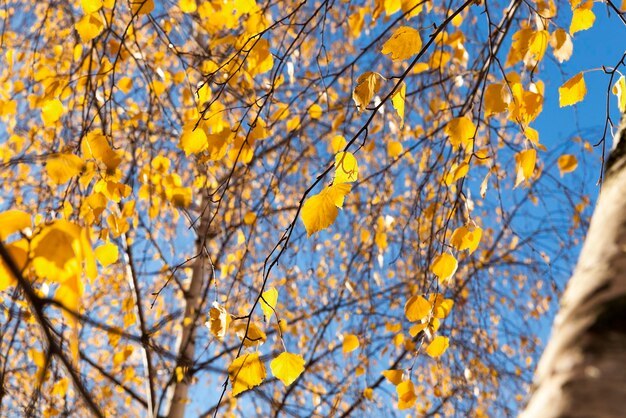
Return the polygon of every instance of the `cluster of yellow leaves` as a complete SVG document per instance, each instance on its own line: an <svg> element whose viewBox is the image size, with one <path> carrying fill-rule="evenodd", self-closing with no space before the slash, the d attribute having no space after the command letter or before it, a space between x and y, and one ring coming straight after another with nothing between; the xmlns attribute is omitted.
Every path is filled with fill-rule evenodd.
<svg viewBox="0 0 626 418"><path fill-rule="evenodd" d="M446 299L440 294L431 294L427 301L422 295L415 295L408 300L405 305L404 310L406 318L411 322L420 322L412 326L408 333L414 338L419 332L424 331L432 341L428 346L426 350L429 355L434 358L441 356L446 350L448 346L448 338L441 336L434 336L440 325L440 320L446 319L455 303L450 299Z"/></svg>
<svg viewBox="0 0 626 418"><path fill-rule="evenodd" d="M31 281L40 280L45 283L58 285L54 298L72 312L79 312L81 298L84 292L83 273L92 281L97 275L96 259L86 230L73 223L63 220L56 220L47 224L42 223L32 228L31 216L23 211L11 210L0 214L0 237L2 241L19 232L26 236L4 244L16 265L23 273L25 279ZM15 285L17 279L8 268L0 259L0 291ZM70 344L74 358L77 359L78 337L78 322L72 313L62 311L73 329L72 338Z"/></svg>
<svg viewBox="0 0 626 418"><path fill-rule="evenodd" d="M161 200L169 201L176 207L186 207L191 204L192 198L192 188L183 186L181 177L176 173L170 173L170 160L160 154L151 160L151 164L145 167L140 171L139 178L142 185L139 190L139 197L150 204L148 211L150 218L153 219L158 215L161 208Z"/></svg>
<svg viewBox="0 0 626 418"><path fill-rule="evenodd" d="M351 185L346 183L355 182L358 178L358 164L356 159L352 153L348 152L339 152L335 158L335 177L332 185L325 188L319 194L312 196L305 201L302 207L302 219L309 236L314 233L327 228L333 224L338 214L338 208L343 208L344 198L351 189Z"/></svg>
<svg viewBox="0 0 626 418"><path fill-rule="evenodd" d="M232 395L235 396L262 383L266 376L266 369L258 353L245 353L234 359L228 368L229 377L232 384ZM305 361L301 355L291 353L284 351L271 361L270 365L273 375L287 386L293 383L304 370ZM222 341L228 331L231 318L225 307L214 302L209 314L209 319L206 324L210 331L218 340ZM257 346L263 343L267 338L264 332L251 321L249 324L243 323L235 327L236 332L243 342L244 346L249 347ZM271 288L262 293L260 301L265 318L268 322L275 311L278 296L278 292L275 288Z"/></svg>

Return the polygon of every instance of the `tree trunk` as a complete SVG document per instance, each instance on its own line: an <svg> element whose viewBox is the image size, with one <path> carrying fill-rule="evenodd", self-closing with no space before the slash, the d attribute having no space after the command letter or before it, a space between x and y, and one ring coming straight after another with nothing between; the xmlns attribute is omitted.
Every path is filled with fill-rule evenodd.
<svg viewBox="0 0 626 418"><path fill-rule="evenodd" d="M182 379L176 381L170 400L168 418L183 418L185 414L185 409L188 403L189 391L191 384L192 376L188 369L193 366L195 351L195 337L198 319L198 312L201 302L203 285L210 267L205 248L207 239L211 238L208 233L210 220L210 212L207 208L202 214L197 232L196 257L193 264L191 281L184 295L185 307L182 325L182 331L178 343L177 367L182 367L183 371ZM179 377L177 372L174 377ZM207 199L203 199L203 204Z"/></svg>
<svg viewBox="0 0 626 418"><path fill-rule="evenodd" d="M521 417L525 418L534 417L624 417L626 413L626 134L624 128L626 118L622 118L620 129L615 139L617 143L608 160L605 178L585 242L575 271L562 298L560 311L555 319L551 337L538 365L529 402Z"/></svg>

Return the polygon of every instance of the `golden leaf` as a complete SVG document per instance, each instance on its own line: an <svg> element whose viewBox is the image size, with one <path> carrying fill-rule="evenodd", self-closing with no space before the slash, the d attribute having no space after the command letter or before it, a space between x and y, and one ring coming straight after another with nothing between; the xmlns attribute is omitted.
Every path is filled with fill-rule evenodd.
<svg viewBox="0 0 626 418"><path fill-rule="evenodd" d="M384 44L381 52L384 54L391 54L392 61L406 60L419 52L422 46L422 43L419 31L410 27L404 26L400 26L394 33Z"/></svg>
<svg viewBox="0 0 626 418"><path fill-rule="evenodd" d="M426 349L427 354L432 357L436 358L442 355L446 351L449 346L449 341L448 337L440 336L436 336L429 345Z"/></svg>
<svg viewBox="0 0 626 418"><path fill-rule="evenodd" d="M352 182L356 181L358 178L358 164L356 159L352 153L348 152L339 152L335 157L335 177L333 183L336 184Z"/></svg>
<svg viewBox="0 0 626 418"><path fill-rule="evenodd" d="M351 352L355 350L359 347L359 340L357 336L352 334L344 334L343 336L343 340L342 349L343 353L347 353Z"/></svg>
<svg viewBox="0 0 626 418"><path fill-rule="evenodd" d="M430 314L432 307L430 303L426 299L420 295L415 295L406 302L404 309L405 314L407 318L410 322L420 321L425 318Z"/></svg>
<svg viewBox="0 0 626 418"><path fill-rule="evenodd" d="M561 107L572 105L579 102L583 100L587 92L585 81L582 72L576 75L564 83L559 89L559 103Z"/></svg>
<svg viewBox="0 0 626 418"><path fill-rule="evenodd" d="M270 362L270 367L274 376L280 380L287 386L288 386L296 380L304 370L304 366L305 362L304 359L301 355L284 352Z"/></svg>
<svg viewBox="0 0 626 418"><path fill-rule="evenodd" d="M436 257L431 265L430 270L434 274L438 277L440 282L443 282L452 277L456 271L458 266L457 260L450 254L446 253L442 253Z"/></svg>
<svg viewBox="0 0 626 418"><path fill-rule="evenodd" d="M560 172L561 178L564 174L572 172L576 169L578 164L575 155L565 154L559 157L558 161L558 165Z"/></svg>
<svg viewBox="0 0 626 418"><path fill-rule="evenodd" d="M319 194L312 196L305 201L302 207L302 219L309 236L316 232L320 231L327 228L333 224L338 214L338 208L342 208L345 195L351 190L351 185L344 183L339 183L328 187L323 190Z"/></svg>
<svg viewBox="0 0 626 418"><path fill-rule="evenodd" d="M260 301L266 322L269 322L274 312L276 305L278 297L278 291L273 287L262 293L262 297Z"/></svg>
<svg viewBox="0 0 626 418"><path fill-rule="evenodd" d="M235 396L262 383L266 376L266 371L264 366L259 357L259 353L254 353L250 354L244 354L234 360L228 368L228 372L232 386L232 395Z"/></svg>
<svg viewBox="0 0 626 418"><path fill-rule="evenodd" d="M367 107L371 100L381 87L381 81L383 78L380 74L373 72L367 72L358 77L353 93L352 98L356 105L359 112L362 112Z"/></svg>
<svg viewBox="0 0 626 418"><path fill-rule="evenodd" d="M206 324L210 331L212 335L216 337L218 341L222 341L228 330L231 318L226 309L218 303L219 302L214 301L210 310L209 311L209 320Z"/></svg>
<svg viewBox="0 0 626 418"><path fill-rule="evenodd" d="M407 409L413 406L417 400L417 396L415 392L414 384L410 381L403 381L397 385L396 389L398 396L398 409L403 410Z"/></svg>
<svg viewBox="0 0 626 418"><path fill-rule="evenodd" d="M107 267L113 263L117 262L119 255L118 247L115 244L108 242L100 246L95 249L95 257L100 263L103 267Z"/></svg>

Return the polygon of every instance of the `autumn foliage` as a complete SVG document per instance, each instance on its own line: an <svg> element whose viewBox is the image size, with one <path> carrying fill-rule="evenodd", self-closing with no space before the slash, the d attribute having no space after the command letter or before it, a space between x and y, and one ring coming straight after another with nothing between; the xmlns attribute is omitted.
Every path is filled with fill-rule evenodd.
<svg viewBox="0 0 626 418"><path fill-rule="evenodd" d="M565 107L580 103L587 93L585 69L561 82L542 80L574 55L577 33L593 29L598 4L588 1L437 2L412 0L333 1L187 0L93 0L55 1L4 1L0 6L0 177L0 297L3 318L0 327L0 415L73 416L301 416L363 415L403 410L415 415L498 416L514 413L522 403L541 344L535 333L554 302L587 222L590 191L573 183L583 177L578 166L594 160L591 138L546 142L534 127L549 96ZM619 70L624 61L618 57L604 68L612 107L626 111L626 84ZM621 7L607 0L618 26Z"/></svg>

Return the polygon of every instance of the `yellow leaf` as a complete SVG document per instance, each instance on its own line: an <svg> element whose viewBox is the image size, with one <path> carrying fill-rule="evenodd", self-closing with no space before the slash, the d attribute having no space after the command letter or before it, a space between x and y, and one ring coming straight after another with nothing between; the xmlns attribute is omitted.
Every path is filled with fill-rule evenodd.
<svg viewBox="0 0 626 418"><path fill-rule="evenodd" d="M438 277L440 282L443 282L452 277L456 271L458 266L457 260L450 254L446 253L442 253L436 257L431 265L430 270L434 274Z"/></svg>
<svg viewBox="0 0 626 418"><path fill-rule="evenodd" d="M569 60L573 52L573 43L570 35L563 29L559 28L554 31L551 36L550 41L550 45L553 50L553 54L559 63Z"/></svg>
<svg viewBox="0 0 626 418"><path fill-rule="evenodd" d="M244 224L248 225L252 225L256 220L257 219L257 215L253 212L247 212L245 216L244 217Z"/></svg>
<svg viewBox="0 0 626 418"><path fill-rule="evenodd" d="M422 331L428 326L428 323L424 322L425 323L419 323L412 326L409 330L409 334L413 337L414 337Z"/></svg>
<svg viewBox="0 0 626 418"><path fill-rule="evenodd" d="M222 341L228 330L231 319L228 313L225 308L215 301L213 302L212 307L209 312L209 320L206 324L213 336L214 336L219 340L217 341Z"/></svg>
<svg viewBox="0 0 626 418"><path fill-rule="evenodd" d="M343 342L342 349L343 353L347 353L351 352L355 350L359 347L359 340L357 336L352 334L344 334L343 337Z"/></svg>
<svg viewBox="0 0 626 418"><path fill-rule="evenodd" d="M573 11L572 19L569 30L570 34L573 35L577 32L581 31L586 30L592 27L595 21L595 16L593 12L589 9L583 8L581 7Z"/></svg>
<svg viewBox="0 0 626 418"><path fill-rule="evenodd" d="M182 12L187 13L192 13L196 11L197 9L197 5L195 0L179 0L179 8L180 6Z"/></svg>
<svg viewBox="0 0 626 418"><path fill-rule="evenodd" d="M406 60L419 52L422 46L422 43L419 31L410 27L404 26L400 26L394 33L384 44L381 52L384 54L391 54L392 61Z"/></svg>
<svg viewBox="0 0 626 418"><path fill-rule="evenodd" d="M100 162L104 163L108 170L114 170L120 164L122 160L118 153L113 150L109 144L106 136L102 134L100 130L94 130L89 133L82 139L81 150L85 157L86 158L92 158Z"/></svg>
<svg viewBox="0 0 626 418"><path fill-rule="evenodd" d="M346 138L340 135L336 135L331 141L331 148L333 152L333 153L337 153L344 149L347 143Z"/></svg>
<svg viewBox="0 0 626 418"><path fill-rule="evenodd" d="M235 359L228 368L229 377L232 384L232 395L235 396L262 383L266 376L266 371L264 366L259 357L259 353L254 353L250 354L245 354Z"/></svg>
<svg viewBox="0 0 626 418"><path fill-rule="evenodd" d="M74 176L78 175L83 170L84 164L80 157L72 154L59 154L49 159L46 163L46 171L53 184L63 184L70 180Z"/></svg>
<svg viewBox="0 0 626 418"><path fill-rule="evenodd" d="M509 88L501 83L494 83L496 84L491 84L486 87L484 95L484 104L485 118L495 114L501 113L507 110L509 102L507 100L509 96L507 89Z"/></svg>
<svg viewBox="0 0 626 418"><path fill-rule="evenodd" d="M587 92L585 81L582 72L576 75L564 83L559 89L559 102L561 107L572 105L579 102L583 100Z"/></svg>
<svg viewBox="0 0 626 418"><path fill-rule="evenodd" d="M459 117L452 120L446 125L444 132L449 136L451 144L455 148L462 145L464 148L468 148L472 143L476 131L476 127L469 117L463 116L464 117Z"/></svg>
<svg viewBox="0 0 626 418"><path fill-rule="evenodd" d="M612 93L617 96L618 102L618 108L621 113L626 113L626 78L622 75L614 85L612 89Z"/></svg>
<svg viewBox="0 0 626 418"><path fill-rule="evenodd" d="M110 242L108 242L100 246L95 249L95 257L100 263L105 268L114 263L117 262L119 255L119 251L117 246Z"/></svg>
<svg viewBox="0 0 626 418"><path fill-rule="evenodd" d="M477 248L480 242L482 235L482 229L480 228L469 225L457 228L453 233L450 240L450 244L455 247L458 251L469 250L469 254L472 254Z"/></svg>
<svg viewBox="0 0 626 418"><path fill-rule="evenodd" d="M406 84L402 81L401 87L396 90L391 98L392 104L398 115L400 119L400 129L404 126L405 102L406 90Z"/></svg>
<svg viewBox="0 0 626 418"><path fill-rule="evenodd" d="M370 401L373 400L373 389L370 387L363 389L363 397Z"/></svg>
<svg viewBox="0 0 626 418"><path fill-rule="evenodd" d="M420 295L415 295L406 302L404 309L405 314L407 318L410 322L420 321L430 315L432 307L430 303L426 299Z"/></svg>
<svg viewBox="0 0 626 418"><path fill-rule="evenodd" d="M403 151L403 147L401 142L391 140L393 141L389 141L387 148L387 151L390 158L395 158L401 155Z"/></svg>
<svg viewBox="0 0 626 418"><path fill-rule="evenodd" d="M440 336L436 336L429 345L426 349L427 354L432 357L436 358L442 355L447 349L449 345L449 341L448 337Z"/></svg>
<svg viewBox="0 0 626 418"><path fill-rule="evenodd" d="M314 104L309 108L308 112L311 119L319 119L322 117L323 113L323 109L318 104Z"/></svg>
<svg viewBox="0 0 626 418"><path fill-rule="evenodd" d="M81 0L81 5L83 9L85 14L89 14L94 13L98 11L102 8L102 0Z"/></svg>
<svg viewBox="0 0 626 418"><path fill-rule="evenodd" d="M560 156L558 160L558 165L560 172L561 177L567 173L573 172L577 167L577 160L575 156L569 154L565 154Z"/></svg>
<svg viewBox="0 0 626 418"><path fill-rule="evenodd" d="M398 396L398 409L403 410L407 409L413 406L417 400L417 396L415 392L414 384L410 381L403 381L397 385L396 389Z"/></svg>
<svg viewBox="0 0 626 418"><path fill-rule="evenodd" d="M516 171L517 175L514 188L516 187L524 181L528 182L532 176L535 167L536 161L536 149L529 149L520 152L515 155L516 163Z"/></svg>
<svg viewBox="0 0 626 418"><path fill-rule="evenodd" d="M59 120L62 115L64 110L62 103L59 99L53 99L45 102L42 108L41 114L44 125L48 127L53 125L57 121Z"/></svg>
<svg viewBox="0 0 626 418"><path fill-rule="evenodd" d="M9 236L14 233L30 227L31 227L31 215L23 211L13 209L0 213L0 240L5 240Z"/></svg>
<svg viewBox="0 0 626 418"><path fill-rule="evenodd" d="M154 8L154 0L130 0L131 8L133 15L141 15L150 13Z"/></svg>
<svg viewBox="0 0 626 418"><path fill-rule="evenodd" d="M444 319L448 316L452 309L454 305L454 301L451 299L445 299L435 304L434 310L434 314L435 318Z"/></svg>
<svg viewBox="0 0 626 418"><path fill-rule="evenodd" d="M243 340L244 346L248 347L253 346L257 346L262 345L266 341L267 337L264 331L260 329L261 328L251 321L247 330L247 335L246 332L247 322L243 321L238 324L235 328L235 331L238 337Z"/></svg>
<svg viewBox="0 0 626 418"><path fill-rule="evenodd" d="M391 369L389 370L383 370L382 375L391 383L397 386L402 381L403 371L401 370L397 370Z"/></svg>
<svg viewBox="0 0 626 418"><path fill-rule="evenodd" d="M446 175L444 178L444 183L448 186L453 184L457 181L465 177L469 170L469 165L467 162L463 162L459 165L453 164L450 171Z"/></svg>
<svg viewBox="0 0 626 418"><path fill-rule="evenodd" d="M278 291L273 287L262 293L261 303L261 307L263 311L266 322L269 322L274 312L276 305L278 297Z"/></svg>
<svg viewBox="0 0 626 418"><path fill-rule="evenodd" d="M541 30L533 33L530 38L529 43L529 52L531 56L536 62L540 62L544 55L548 45L549 41L549 34L547 30Z"/></svg>
<svg viewBox="0 0 626 418"><path fill-rule="evenodd" d="M374 96L379 90L381 86L381 81L383 78L380 74L373 72L367 72L358 77L356 84L357 84L353 92L352 98L356 105L359 112L363 112Z"/></svg>
<svg viewBox="0 0 626 418"><path fill-rule="evenodd" d="M309 236L316 232L320 231L327 228L333 224L338 214L338 207L342 207L344 198L351 188L350 184L340 183L327 187L318 194L307 199L302 206L302 219Z"/></svg>
<svg viewBox="0 0 626 418"><path fill-rule="evenodd" d="M82 17L75 25L75 27L83 43L86 43L92 40L102 33L104 26L97 14L89 14Z"/></svg>
<svg viewBox="0 0 626 418"><path fill-rule="evenodd" d="M20 240L10 244L4 244L7 251L18 268L22 270L25 266L28 259L28 251L29 243L24 239ZM16 284L16 277L10 272L9 268L5 264L1 257L0 260L0 292ZM1 235L5 226L0 218L0 233Z"/></svg>
<svg viewBox="0 0 626 418"><path fill-rule="evenodd" d="M358 178L358 164L356 159L352 153L348 152L339 152L335 158L335 177L333 183L338 184L352 182L356 181Z"/></svg>
<svg viewBox="0 0 626 418"><path fill-rule="evenodd" d="M287 386L288 386L296 380L304 370L304 365L305 361L301 355L284 352L270 362L270 366L273 375L280 380Z"/></svg>
<svg viewBox="0 0 626 418"><path fill-rule="evenodd" d="M179 146L185 153L188 157L191 153L195 154L200 153L208 148L208 139L206 133L201 127L202 126L195 127L195 122L190 122L184 126L182 135L181 136Z"/></svg>
<svg viewBox="0 0 626 418"><path fill-rule="evenodd" d="M273 67L274 62L273 59L273 55L271 54L269 40L262 38L257 40L248 54L248 56L245 61L247 70L252 76L270 71Z"/></svg>

